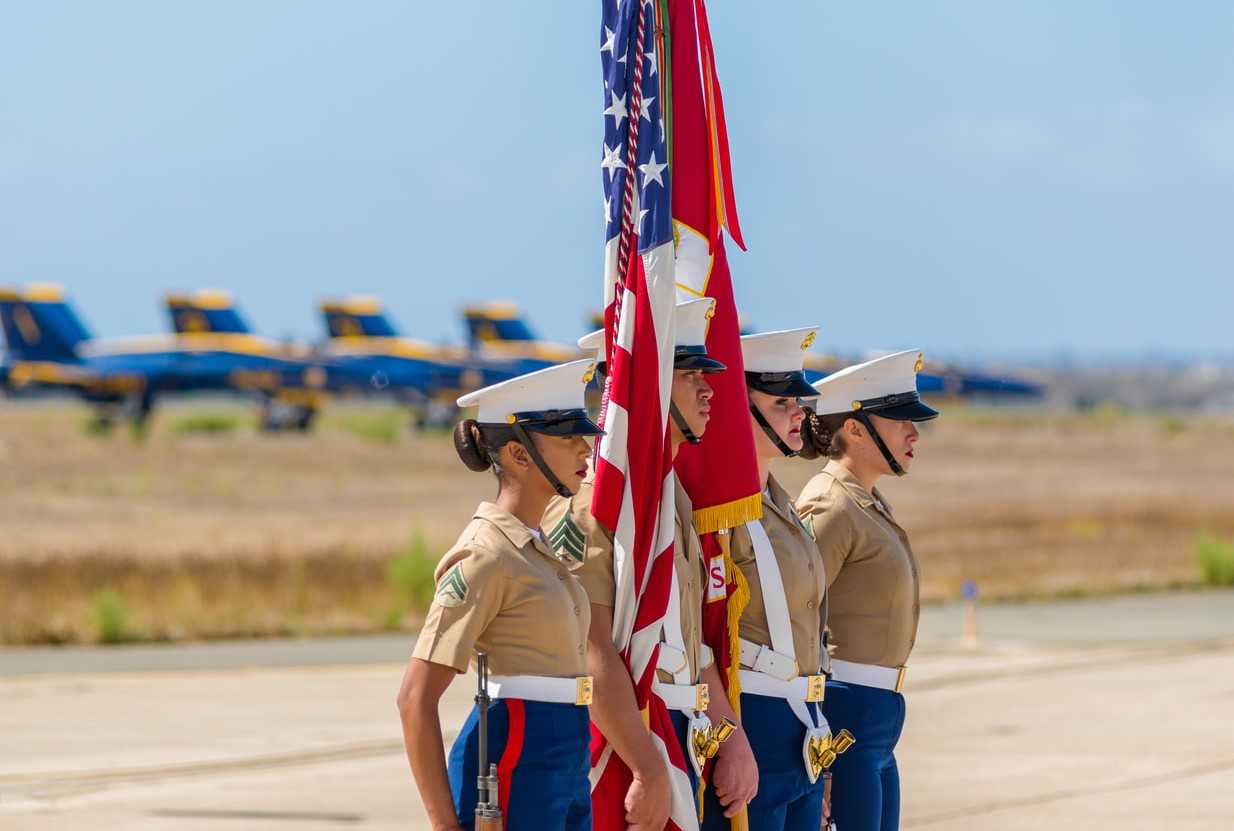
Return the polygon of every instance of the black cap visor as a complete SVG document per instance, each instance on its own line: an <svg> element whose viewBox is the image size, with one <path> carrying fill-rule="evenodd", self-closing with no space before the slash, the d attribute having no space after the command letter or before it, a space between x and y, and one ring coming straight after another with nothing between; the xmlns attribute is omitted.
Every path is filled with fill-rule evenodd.
<svg viewBox="0 0 1234 831"><path fill-rule="evenodd" d="M905 401L905 396L892 396L893 399L900 399L881 405L876 404L868 405L864 401L862 409L880 417L900 421L908 421L919 422L928 421L938 417L939 412L922 402L915 392Z"/></svg>
<svg viewBox="0 0 1234 831"><path fill-rule="evenodd" d="M726 365L715 359L708 357L705 346L677 346L674 355L674 369L681 370L697 370L705 373L720 372L727 370Z"/></svg>
<svg viewBox="0 0 1234 831"><path fill-rule="evenodd" d="M590 436L603 435L604 431L592 421L585 410L580 409L523 412L515 413L516 422L529 431L554 436Z"/></svg>
<svg viewBox="0 0 1234 831"><path fill-rule="evenodd" d="M805 380L804 372L761 373L746 371L745 376L748 388L770 395L779 397L812 398L819 396L818 391Z"/></svg>

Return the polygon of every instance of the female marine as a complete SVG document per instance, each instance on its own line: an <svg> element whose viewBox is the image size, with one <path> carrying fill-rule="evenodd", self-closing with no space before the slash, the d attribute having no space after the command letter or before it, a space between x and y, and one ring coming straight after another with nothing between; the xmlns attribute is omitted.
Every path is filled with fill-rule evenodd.
<svg viewBox="0 0 1234 831"><path fill-rule="evenodd" d="M733 530L731 555L750 588L750 600L740 619L741 718L758 766L759 791L747 807L750 831L817 831L821 824L824 785L817 761L818 744L827 740L827 725L818 708L824 692L825 574L811 535L796 513L792 500L770 472L771 461L798 454L802 446L801 425L805 415L798 398L816 394L803 374L804 352L814 340L816 329L807 328L743 336L741 341L746 384L762 491L762 518ZM724 815L709 804L704 812L704 829L728 828ZM812 762L811 743L816 745Z"/></svg>
<svg viewBox="0 0 1234 831"><path fill-rule="evenodd" d="M908 660L916 638L919 613L919 569L907 535L875 483L885 475L905 476L913 463L919 435L917 425L939 414L920 400L915 383L922 359L918 351L895 354L841 370L815 383L818 399L803 425L803 457L829 459L823 469L808 482L797 500L797 512L812 529L828 582L829 626L836 646L823 709L833 730L848 729L857 737L857 744L835 762L829 807L832 818L843 831L893 831L899 826L900 786L894 751L904 722L905 703L902 691Z"/></svg>
<svg viewBox="0 0 1234 831"><path fill-rule="evenodd" d="M498 801L507 831L574 830L591 828L588 751L590 679L587 675L586 646L590 622L588 597L564 560L554 553L538 526L551 496L572 494L585 476L590 449L587 437L601 433L584 409L584 385L590 377L591 361L578 361L544 369L472 393L457 400L460 407L478 406L477 419L461 421L454 433L455 448L465 465L474 471L493 470L499 483L496 501L481 503L467 527L438 565L436 593L397 696L408 758L425 808L435 829L473 829L477 801L478 721L474 708L445 760L438 701L455 676L466 671L476 650L487 653L491 675L488 691L495 700L488 714L488 760L497 765Z"/></svg>

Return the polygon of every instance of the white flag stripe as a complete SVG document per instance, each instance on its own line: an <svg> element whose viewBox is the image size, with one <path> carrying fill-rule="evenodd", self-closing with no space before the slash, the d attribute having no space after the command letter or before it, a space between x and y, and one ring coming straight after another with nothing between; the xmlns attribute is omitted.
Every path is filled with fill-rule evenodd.
<svg viewBox="0 0 1234 831"><path fill-rule="evenodd" d="M599 456L614 467L624 472L627 467L627 457L626 453L629 424L629 414L621 405L610 399L607 405L604 425L605 435L601 438Z"/></svg>

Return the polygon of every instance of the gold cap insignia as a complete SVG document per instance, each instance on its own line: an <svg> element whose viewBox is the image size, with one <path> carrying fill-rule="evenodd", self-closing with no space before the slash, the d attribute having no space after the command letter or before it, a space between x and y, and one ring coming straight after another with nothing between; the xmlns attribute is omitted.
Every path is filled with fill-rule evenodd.
<svg viewBox="0 0 1234 831"><path fill-rule="evenodd" d="M516 423L517 420L515 414L509 414L506 418L507 423L512 424Z"/></svg>
<svg viewBox="0 0 1234 831"><path fill-rule="evenodd" d="M915 365L915 372L920 372L923 368L924 364L924 360L923 355L919 353Z"/></svg>
<svg viewBox="0 0 1234 831"><path fill-rule="evenodd" d="M852 409L855 411L861 409L862 405L861 401L855 399L852 403Z"/></svg>
<svg viewBox="0 0 1234 831"><path fill-rule="evenodd" d="M810 331L802 342L800 347L803 351L809 348L815 342L816 336L816 332Z"/></svg>
<svg viewBox="0 0 1234 831"><path fill-rule="evenodd" d="M596 363L592 362L585 372L582 378L582 382L584 385L590 383L594 376Z"/></svg>

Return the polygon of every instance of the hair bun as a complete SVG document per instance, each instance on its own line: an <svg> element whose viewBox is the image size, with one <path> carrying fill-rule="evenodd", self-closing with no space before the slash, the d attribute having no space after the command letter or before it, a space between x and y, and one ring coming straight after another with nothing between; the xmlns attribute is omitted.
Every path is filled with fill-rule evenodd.
<svg viewBox="0 0 1234 831"><path fill-rule="evenodd" d="M492 463L489 455L482 446L478 423L473 419L465 419L457 424L453 432L453 441L456 452L466 467L472 471L481 472L489 469Z"/></svg>
<svg viewBox="0 0 1234 831"><path fill-rule="evenodd" d="M805 417L801 425L801 433L803 441L802 447L797 455L801 458L808 460L815 460L826 453L830 442L830 436L823 433L824 429L817 415L811 407L804 406Z"/></svg>

